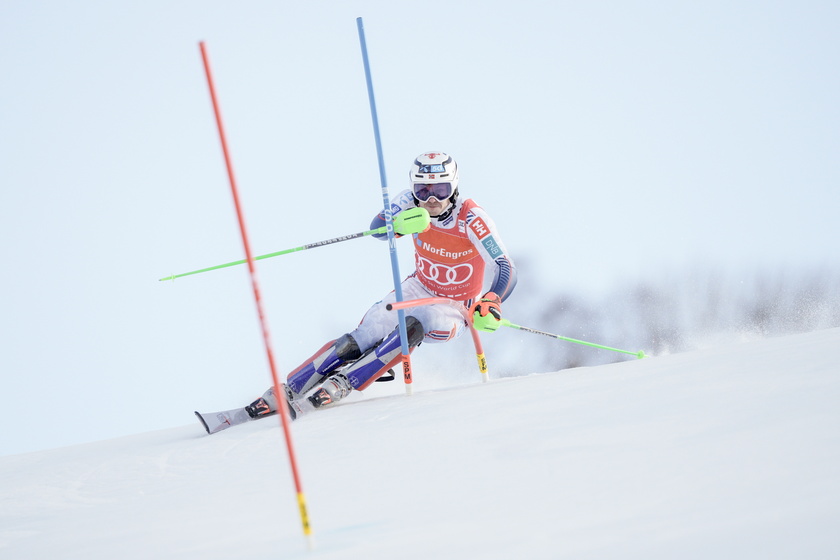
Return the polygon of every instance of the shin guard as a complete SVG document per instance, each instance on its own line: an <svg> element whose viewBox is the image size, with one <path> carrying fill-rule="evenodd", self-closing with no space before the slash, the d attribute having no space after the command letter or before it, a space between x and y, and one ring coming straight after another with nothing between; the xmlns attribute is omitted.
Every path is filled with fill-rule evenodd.
<svg viewBox="0 0 840 560"><path fill-rule="evenodd" d="M355 363L343 372L355 390L363 390L399 362L401 354L401 342L399 334L399 328L397 328L378 345L364 355ZM422 342L424 335L422 324L414 316L410 316L405 319L408 338L409 353Z"/></svg>
<svg viewBox="0 0 840 560"><path fill-rule="evenodd" d="M348 333L328 343L315 353L311 358L288 375L286 385L292 392L294 397L302 396L326 378L329 374L348 362L359 358L361 354L355 341Z"/></svg>

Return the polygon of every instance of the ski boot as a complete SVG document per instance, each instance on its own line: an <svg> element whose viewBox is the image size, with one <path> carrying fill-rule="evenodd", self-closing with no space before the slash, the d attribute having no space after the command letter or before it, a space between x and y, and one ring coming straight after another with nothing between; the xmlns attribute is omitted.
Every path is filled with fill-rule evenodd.
<svg viewBox="0 0 840 560"><path fill-rule="evenodd" d="M259 398L254 401L249 405L245 407L245 410L251 418L257 418L273 414L277 412L277 399L274 394L274 388L271 387ZM292 421L296 418L297 412L292 405L292 396L288 387L284 384L281 385Z"/></svg>
<svg viewBox="0 0 840 560"><path fill-rule="evenodd" d="M269 415L273 413L269 404L262 396L245 407L245 410L251 418L255 419L260 417Z"/></svg>
<svg viewBox="0 0 840 560"><path fill-rule="evenodd" d="M316 409L337 402L349 394L353 389L349 381L343 374L339 373L330 377L327 381L308 398L309 401Z"/></svg>

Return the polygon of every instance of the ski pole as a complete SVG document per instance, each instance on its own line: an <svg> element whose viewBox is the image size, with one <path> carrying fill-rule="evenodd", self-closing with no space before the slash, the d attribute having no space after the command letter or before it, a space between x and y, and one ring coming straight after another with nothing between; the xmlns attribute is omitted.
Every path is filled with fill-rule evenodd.
<svg viewBox="0 0 840 560"><path fill-rule="evenodd" d="M395 226L402 234L410 234L422 232L431 223L427 210L420 208L410 208L393 217ZM260 260L300 251L324 246L370 235L387 233L387 225L383 227L307 244L302 246L253 257L254 260ZM173 280L182 277L247 263L247 259L244 259L174 275L159 279L159 281Z"/></svg>
<svg viewBox="0 0 840 560"><path fill-rule="evenodd" d="M637 352L619 349L584 341L553 334L514 324L505 319L501 319L501 325L519 330L542 335L565 341L611 351L633 355L640 359L648 356L641 350Z"/></svg>

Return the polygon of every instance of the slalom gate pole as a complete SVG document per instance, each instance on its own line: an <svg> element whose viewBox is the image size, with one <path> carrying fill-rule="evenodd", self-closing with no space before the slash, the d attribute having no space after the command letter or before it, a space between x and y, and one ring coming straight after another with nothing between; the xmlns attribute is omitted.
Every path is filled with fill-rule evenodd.
<svg viewBox="0 0 840 560"><path fill-rule="evenodd" d="M440 304L451 305L460 311L468 325L471 333L476 352L476 356L483 383L489 381L489 377L486 359L478 332L473 326L472 319L469 312L463 304L448 298L440 297L434 297L432 298L424 298L413 300L409 300L386 305L386 310L402 310L407 308L425 305Z"/></svg>
<svg viewBox="0 0 840 560"><path fill-rule="evenodd" d="M386 226L383 227L307 244L302 246L253 257L255 261L324 246L370 235L387 233ZM397 218L402 222L404 227L409 231L413 228L420 232L429 222L428 213L422 208L412 208L400 214ZM175 274L158 280L165 281L219 269L247 263L247 259L227 263L179 274Z"/></svg>
<svg viewBox="0 0 840 560"><path fill-rule="evenodd" d="M375 141L378 161L384 210L395 292L397 302L403 302L403 297L395 239L394 228L384 163L383 153L368 54L362 17L356 19L364 67ZM403 368L403 376L407 395L412 395L412 374L406 324L404 310L398 310L398 325L401 344L401 356Z"/></svg>
<svg viewBox="0 0 840 560"><path fill-rule="evenodd" d="M642 351L631 351L614 348L602 345L584 341L545 332L514 324L503 318L500 323L504 326L523 331L542 335L569 342L606 350L627 354L635 356L639 359L649 357Z"/></svg>
<svg viewBox="0 0 840 560"><path fill-rule="evenodd" d="M238 220L242 239L250 274L252 287L266 351L273 381L275 394L280 398L283 390L279 380L271 346L267 319L263 309L254 261L252 256L244 219L230 157L218 102L206 47L203 41L199 43L222 147L225 162ZM285 407L280 407L282 411L278 414L283 429L297 497L297 502L303 530L311 549L314 545L312 531L309 520L305 498L303 492L291 435L289 414Z"/></svg>

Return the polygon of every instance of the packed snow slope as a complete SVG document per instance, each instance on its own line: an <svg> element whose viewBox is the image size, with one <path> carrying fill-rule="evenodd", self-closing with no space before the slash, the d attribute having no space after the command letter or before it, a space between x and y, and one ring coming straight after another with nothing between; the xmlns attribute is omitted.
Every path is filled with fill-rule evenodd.
<svg viewBox="0 0 840 560"><path fill-rule="evenodd" d="M312 551L303 535L281 431L276 416L208 437L198 424L97 443L0 458L0 556L4 559L154 559L307 558L341 559L448 558L549 559L840 558L840 378L840 328L801 335L739 343L686 353L420 392L411 396L369 397L305 416L292 427L315 539Z"/></svg>

